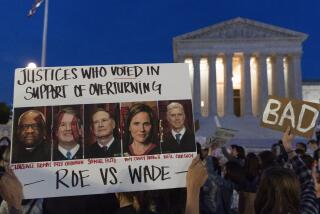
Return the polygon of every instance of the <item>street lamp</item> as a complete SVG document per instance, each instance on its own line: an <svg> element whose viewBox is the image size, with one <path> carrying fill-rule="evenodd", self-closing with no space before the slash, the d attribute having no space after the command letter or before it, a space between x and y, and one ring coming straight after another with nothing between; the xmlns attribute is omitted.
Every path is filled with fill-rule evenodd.
<svg viewBox="0 0 320 214"><path fill-rule="evenodd" d="M30 62L30 64L29 62L26 68L32 69L37 68L37 66L34 62Z"/></svg>

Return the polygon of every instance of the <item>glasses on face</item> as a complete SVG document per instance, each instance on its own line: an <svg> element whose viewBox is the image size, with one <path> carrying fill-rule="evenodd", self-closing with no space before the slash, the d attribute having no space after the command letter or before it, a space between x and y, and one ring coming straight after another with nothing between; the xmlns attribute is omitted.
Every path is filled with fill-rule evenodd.
<svg viewBox="0 0 320 214"><path fill-rule="evenodd" d="M33 130L39 130L40 128L39 124L35 124L37 123L33 124L23 124L19 126L21 130L22 129L24 131L28 130L30 128Z"/></svg>

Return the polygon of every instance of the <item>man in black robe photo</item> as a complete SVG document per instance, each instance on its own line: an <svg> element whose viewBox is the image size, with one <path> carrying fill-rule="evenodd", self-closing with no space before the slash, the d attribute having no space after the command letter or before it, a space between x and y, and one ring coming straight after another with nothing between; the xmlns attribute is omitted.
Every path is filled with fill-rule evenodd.
<svg viewBox="0 0 320 214"><path fill-rule="evenodd" d="M196 150L195 137L193 131L187 128L185 124L185 118L186 120L185 112L183 107L181 103L175 102L171 102L167 107L167 120L170 127L170 131L164 135L164 141L161 145L162 153L174 153L191 152L195 152Z"/></svg>
<svg viewBox="0 0 320 214"><path fill-rule="evenodd" d="M50 146L46 141L46 121L44 115L40 111L36 110L28 110L21 114L18 120L17 127L17 135L13 143L12 156L11 162L14 163L40 162L41 161L50 161L51 157Z"/></svg>
<svg viewBox="0 0 320 214"><path fill-rule="evenodd" d="M58 144L55 148L53 152L53 161L62 160L83 159L83 149L81 140L83 131L82 130L82 126L80 118L77 113L73 108L67 107L60 111L57 115L55 124L54 128L55 136L57 139Z"/></svg>
<svg viewBox="0 0 320 214"><path fill-rule="evenodd" d="M86 158L93 158L116 157L121 157L121 146L120 141L114 134L115 128L116 126L115 121L109 112L99 107L92 115L91 122L91 130L96 140L95 142L86 149Z"/></svg>

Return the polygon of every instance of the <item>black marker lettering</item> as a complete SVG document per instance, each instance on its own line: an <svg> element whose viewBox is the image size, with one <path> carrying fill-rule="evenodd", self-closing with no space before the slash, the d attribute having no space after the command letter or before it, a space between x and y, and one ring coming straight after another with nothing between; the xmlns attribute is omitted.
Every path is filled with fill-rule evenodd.
<svg viewBox="0 0 320 214"><path fill-rule="evenodd" d="M169 174L169 170L168 172L164 172L166 171L164 170L169 168L169 166L162 166L162 173L161 180L164 180L171 179L171 177L164 177Z"/></svg>
<svg viewBox="0 0 320 214"><path fill-rule="evenodd" d="M22 69L24 70L19 71L23 73L23 79L22 80L18 80L17 83L20 85L24 85L26 82L27 77L25 76L27 76L26 71L27 73L26 69Z"/></svg>
<svg viewBox="0 0 320 214"><path fill-rule="evenodd" d="M78 177L77 173L75 173L72 169L71 178L71 182L73 187L77 186L79 181L79 177Z"/></svg>
<svg viewBox="0 0 320 214"><path fill-rule="evenodd" d="M72 79L76 79L77 77L77 73L76 75L77 68L72 68L71 71L73 75Z"/></svg>
<svg viewBox="0 0 320 214"><path fill-rule="evenodd" d="M132 170L130 165L128 166L130 178L131 179L131 183L134 184L136 179L139 181L137 182L141 182L141 168L143 167L139 166L139 172L138 169L134 168Z"/></svg>
<svg viewBox="0 0 320 214"><path fill-rule="evenodd" d="M80 177L81 187L90 186L89 184L84 184L84 179L89 177L89 175L83 176L84 171L85 172L89 172L89 170L80 170L79 173Z"/></svg>
<svg viewBox="0 0 320 214"><path fill-rule="evenodd" d="M103 173L103 169L101 167L100 169L100 174L104 185L107 185L107 178L108 172L108 168L105 168Z"/></svg>
<svg viewBox="0 0 320 214"><path fill-rule="evenodd" d="M151 179L153 178L150 176L152 176L149 170L149 167L147 166L145 166L143 170L144 172L144 182L147 182L148 178L152 178Z"/></svg>
<svg viewBox="0 0 320 214"><path fill-rule="evenodd" d="M57 171L56 172L56 189L59 189L59 184L61 184L68 188L70 187L65 183L61 180L63 179L67 176L68 172L68 170L66 169L61 169ZM64 176L60 179L60 172L64 172Z"/></svg>
<svg viewBox="0 0 320 214"><path fill-rule="evenodd" d="M80 97L83 96L83 92L85 89L85 87L84 89L85 85L75 85L74 88L74 93L76 97Z"/></svg>
<svg viewBox="0 0 320 214"><path fill-rule="evenodd" d="M116 175L117 171L116 168L112 167L109 168L110 172L111 176L112 174L113 180L110 180L110 183L114 185L115 183L116 185L118 181Z"/></svg>

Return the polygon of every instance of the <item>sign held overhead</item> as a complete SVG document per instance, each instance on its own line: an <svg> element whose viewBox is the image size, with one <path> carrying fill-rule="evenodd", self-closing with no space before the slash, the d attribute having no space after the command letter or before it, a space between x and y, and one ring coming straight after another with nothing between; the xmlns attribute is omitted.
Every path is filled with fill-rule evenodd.
<svg viewBox="0 0 320 214"><path fill-rule="evenodd" d="M282 98L274 96L269 96L269 98L263 113L261 125L263 127L284 132L288 126L290 126L293 134L301 136L308 138L311 138L314 132L314 131L320 108L320 104L314 103L298 100L294 100Z"/></svg>

